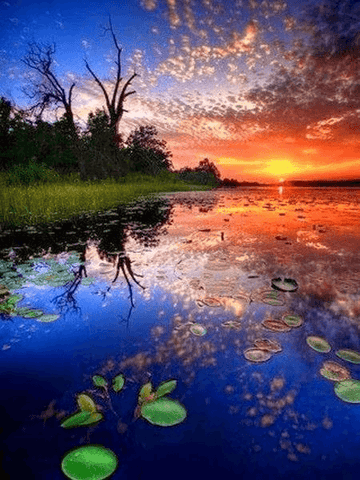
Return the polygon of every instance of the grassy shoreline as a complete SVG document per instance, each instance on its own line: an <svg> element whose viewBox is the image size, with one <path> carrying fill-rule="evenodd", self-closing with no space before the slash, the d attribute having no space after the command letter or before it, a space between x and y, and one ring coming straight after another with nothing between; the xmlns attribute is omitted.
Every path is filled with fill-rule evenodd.
<svg viewBox="0 0 360 480"><path fill-rule="evenodd" d="M170 175L164 175L156 178L144 175L133 175L117 181L110 179L99 181L81 181L77 178L64 177L54 182L27 186L21 185L7 186L4 182L0 182L0 227L31 225L50 223L71 218L71 217L85 213L95 213L111 209L120 204L127 204L145 196L170 192L204 190L210 190L213 186L196 185L185 183Z"/></svg>

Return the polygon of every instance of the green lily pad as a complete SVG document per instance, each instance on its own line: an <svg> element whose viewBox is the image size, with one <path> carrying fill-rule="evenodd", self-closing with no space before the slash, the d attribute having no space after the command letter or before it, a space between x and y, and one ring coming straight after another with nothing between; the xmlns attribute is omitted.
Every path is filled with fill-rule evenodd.
<svg viewBox="0 0 360 480"><path fill-rule="evenodd" d="M102 480L107 478L118 468L118 459L113 451L100 445L88 445L86 446L78 447L67 453L62 460L61 467L63 473L72 480Z"/></svg>
<svg viewBox="0 0 360 480"><path fill-rule="evenodd" d="M329 380L338 381L338 382L346 379L350 379L351 377L350 373L346 368L339 364L335 362L329 361L325 361L327 362L324 362L320 371L320 374Z"/></svg>
<svg viewBox="0 0 360 480"><path fill-rule="evenodd" d="M26 313L21 315L22 316L25 318L37 318L43 315L43 312L40 310L35 310L29 309Z"/></svg>
<svg viewBox="0 0 360 480"><path fill-rule="evenodd" d="M99 412L93 412L89 415L91 416L86 420L83 421L80 426L84 426L93 424L98 422L103 419L103 415Z"/></svg>
<svg viewBox="0 0 360 480"><path fill-rule="evenodd" d="M325 353L326 353L330 352L331 348L327 341L324 339L320 337L314 336L310 336L306 338L306 340L307 344L312 348L318 352Z"/></svg>
<svg viewBox="0 0 360 480"><path fill-rule="evenodd" d="M239 330L241 327L241 322L232 320L228 320L230 321L223 322L221 325L222 327L234 330Z"/></svg>
<svg viewBox="0 0 360 480"><path fill-rule="evenodd" d="M342 359L355 364L359 364L360 362L360 353L350 349L343 349L336 352L335 352L338 357Z"/></svg>
<svg viewBox="0 0 360 480"><path fill-rule="evenodd" d="M279 277L280 278L272 279L272 287L278 290L288 292L293 292L297 290L298 286L297 282L293 279L286 278L283 280Z"/></svg>
<svg viewBox="0 0 360 480"><path fill-rule="evenodd" d="M156 392L157 399L165 395L170 393L176 388L177 382L176 380L172 380L161 384L158 388Z"/></svg>
<svg viewBox="0 0 360 480"><path fill-rule="evenodd" d="M268 304L274 306L281 306L285 304L285 301L281 293L274 290L269 290L262 292L259 296L259 300L263 303Z"/></svg>
<svg viewBox="0 0 360 480"><path fill-rule="evenodd" d="M151 382L147 382L149 383L144 384L141 389L139 393L138 401L140 404L146 401L146 398L150 397L150 396L152 393L152 386Z"/></svg>
<svg viewBox="0 0 360 480"><path fill-rule="evenodd" d="M96 410L96 405L93 400L89 395L83 394L81 394L77 396L77 402L79 406L82 411L86 411L91 413L95 413L97 409Z"/></svg>
<svg viewBox="0 0 360 480"><path fill-rule="evenodd" d="M207 330L202 325L198 324L195 324L190 327L190 330L194 335L199 336L204 336L207 332Z"/></svg>
<svg viewBox="0 0 360 480"><path fill-rule="evenodd" d="M125 380L123 375L121 374L119 375L118 375L114 378L112 384L113 382L113 390L116 392L118 392L123 388Z"/></svg>
<svg viewBox="0 0 360 480"><path fill-rule="evenodd" d="M263 349L254 348L250 348L244 351L244 355L246 359L253 362L258 363L264 362L270 359L272 355L269 351L261 350Z"/></svg>
<svg viewBox="0 0 360 480"><path fill-rule="evenodd" d="M352 379L347 379L340 382L336 383L334 389L337 396L341 399L346 402L353 403L360 403L360 381Z"/></svg>
<svg viewBox="0 0 360 480"><path fill-rule="evenodd" d="M6 303L10 305L14 305L20 301L24 297L21 295L12 295L7 299Z"/></svg>
<svg viewBox="0 0 360 480"><path fill-rule="evenodd" d="M47 314L40 316L40 317L39 321L43 323L49 323L57 320L60 316L56 314Z"/></svg>
<svg viewBox="0 0 360 480"><path fill-rule="evenodd" d="M94 375L92 378L94 385L98 387L103 387L104 389L107 385L107 382L104 377L103 377L99 375Z"/></svg>
<svg viewBox="0 0 360 480"><path fill-rule="evenodd" d="M66 428L71 428L81 426L90 418L91 414L91 412L87 411L83 411L75 413L66 419L61 423L61 427Z"/></svg>
<svg viewBox="0 0 360 480"><path fill-rule="evenodd" d="M179 402L171 400L167 398L161 398L153 402L146 403L142 406L141 411L141 416L153 424L161 426L172 426L181 423L185 419L187 414L186 410Z"/></svg>
<svg viewBox="0 0 360 480"><path fill-rule="evenodd" d="M303 323L303 319L300 315L294 314L287 314L283 316L282 319L287 325L293 328L296 327L300 327Z"/></svg>

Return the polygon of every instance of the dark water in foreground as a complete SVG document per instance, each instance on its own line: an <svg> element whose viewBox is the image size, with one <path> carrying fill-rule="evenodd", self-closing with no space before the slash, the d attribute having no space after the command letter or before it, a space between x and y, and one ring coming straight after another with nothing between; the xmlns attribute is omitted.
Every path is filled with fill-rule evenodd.
<svg viewBox="0 0 360 480"><path fill-rule="evenodd" d="M64 480L60 466L63 456L74 447L97 443L111 449L118 457L119 467L110 478L122 480L145 479L156 475L157 479L212 478L218 475L247 480L258 478L357 479L360 462L360 404L348 403L335 396L334 382L319 374L324 361L331 360L347 368L352 379L360 379L360 366L336 357L335 351L344 348L360 351L360 262L360 189L285 189L281 194L276 188L174 194L92 217L83 216L52 228L0 231L0 282L23 296L17 305L59 315L56 321L0 315L0 358L2 466L8 478ZM161 382L175 378L178 384L169 397L182 403L188 415L179 425L167 427L152 425L142 418L134 419L139 389L150 380L156 388ZM63 429L60 425L64 418L77 410L76 396L82 392L91 395L105 419L94 426ZM243 354L258 338L277 341L283 349L261 364L248 361ZM301 315L304 324L287 332L274 332L261 325L266 318L280 319L284 314ZM109 383L120 372L126 377L123 391L109 393L111 402L92 384L92 375L103 375ZM297 280L297 291L277 293L278 306L270 303L271 280L278 277ZM320 336L332 346L329 353L320 353L309 347L305 339L311 335ZM192 323L201 324L208 332L202 337L190 332ZM87 278L78 273L81 264L85 266Z"/></svg>

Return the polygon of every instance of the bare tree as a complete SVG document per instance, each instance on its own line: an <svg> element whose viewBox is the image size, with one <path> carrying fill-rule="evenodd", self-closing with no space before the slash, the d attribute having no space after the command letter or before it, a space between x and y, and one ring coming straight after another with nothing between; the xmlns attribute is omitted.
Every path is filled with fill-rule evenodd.
<svg viewBox="0 0 360 480"><path fill-rule="evenodd" d="M72 93L76 83L72 83L67 96L65 91L56 77L53 70L54 64L55 44L41 45L33 42L29 44L29 49L26 56L21 61L26 65L39 73L41 77L40 81L32 80L32 91L27 91L23 88L23 92L30 98L35 99L36 103L28 111L34 113L36 117L41 119L44 110L52 104L63 106L65 110L65 116L71 133L76 139L77 135L77 128L74 122L74 118L72 110Z"/></svg>
<svg viewBox="0 0 360 480"><path fill-rule="evenodd" d="M124 112L128 112L124 108L125 99L130 95L136 93L135 91L127 91L132 81L138 74L134 73L125 83L120 92L119 88L123 79L121 76L121 58L122 48L119 47L111 22L111 18L109 18L110 27L105 29L105 32L110 30L117 52L117 60L114 61L117 66L116 80L111 100L103 84L93 71L91 69L86 60L85 61L86 67L94 79L101 89L104 95L110 120L110 127L113 131L113 136L115 143L118 143L119 138L119 124L122 118Z"/></svg>

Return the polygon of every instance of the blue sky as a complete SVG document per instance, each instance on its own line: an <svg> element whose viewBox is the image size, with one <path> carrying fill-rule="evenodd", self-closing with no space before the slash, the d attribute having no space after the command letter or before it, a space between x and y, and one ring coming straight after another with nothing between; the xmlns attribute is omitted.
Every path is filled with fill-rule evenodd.
<svg viewBox="0 0 360 480"><path fill-rule="evenodd" d="M73 107L76 119L81 126L85 126L88 113L104 105L103 94L85 68L84 58L111 93L115 51L109 32L104 32L110 14L117 40L123 49L122 62L125 81L135 71L139 76L134 79L132 86L137 93L129 97L120 129L125 137L138 125L151 124L156 126L160 137L166 140L172 152L174 167L193 166L206 157L215 162L223 175L242 180L285 178L349 178L360 177L359 97L359 44L360 10L351 0L343 0L333 16L334 0L308 2L301 0L241 0L225 1L203 0L130 0L123 2L92 1L32 2L28 0L9 0L0 2L0 93L19 107L30 106L29 99L21 93L21 87L25 87L30 70L20 61L27 52L29 42L56 43L54 71L65 89L75 82ZM320 6L314 21L309 23L310 6ZM55 115L49 111L43 118L53 120ZM343 50L345 44L352 47L351 52ZM322 49L314 49L317 40Z"/></svg>

